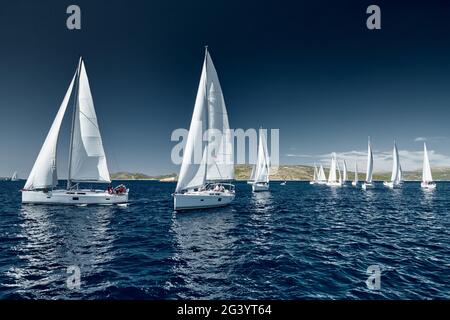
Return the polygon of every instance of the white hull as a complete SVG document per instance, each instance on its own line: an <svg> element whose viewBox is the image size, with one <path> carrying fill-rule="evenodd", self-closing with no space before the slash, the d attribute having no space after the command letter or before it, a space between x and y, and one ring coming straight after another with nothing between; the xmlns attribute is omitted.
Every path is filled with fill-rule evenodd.
<svg viewBox="0 0 450 320"><path fill-rule="evenodd" d="M286 184L286 182L284 182L280 183L281 186L285 186Z"/></svg>
<svg viewBox="0 0 450 320"><path fill-rule="evenodd" d="M369 189L374 188L374 184L372 183L366 183L366 182L362 184L362 189L365 190Z"/></svg>
<svg viewBox="0 0 450 320"><path fill-rule="evenodd" d="M22 203L27 204L52 204L75 205L100 205L123 204L128 202L128 193L118 194L110 194L103 190L74 190L70 191L64 190L55 190L46 192L40 191L30 191L22 190Z"/></svg>
<svg viewBox="0 0 450 320"><path fill-rule="evenodd" d="M342 183L340 182L327 182L326 185L332 187L341 187L342 185Z"/></svg>
<svg viewBox="0 0 450 320"><path fill-rule="evenodd" d="M327 182L325 181L318 181L317 184L322 185L327 185Z"/></svg>
<svg viewBox="0 0 450 320"><path fill-rule="evenodd" d="M269 189L269 184L267 183L255 183L253 184L252 185L252 190L253 192L257 192L268 191Z"/></svg>
<svg viewBox="0 0 450 320"><path fill-rule="evenodd" d="M421 184L421 188L429 190L433 190L436 189L436 184L433 182L422 182Z"/></svg>
<svg viewBox="0 0 450 320"><path fill-rule="evenodd" d="M316 181L310 181L309 184L311 185L318 184L318 182Z"/></svg>
<svg viewBox="0 0 450 320"><path fill-rule="evenodd" d="M352 186L356 186L354 187L358 186L359 182L353 181L352 184Z"/></svg>
<svg viewBox="0 0 450 320"><path fill-rule="evenodd" d="M400 184L399 183L389 182L383 182L383 185L386 187L393 189L397 187L400 187Z"/></svg>
<svg viewBox="0 0 450 320"><path fill-rule="evenodd" d="M226 206L234 200L235 196L234 192L224 191L226 192L202 191L195 192L179 193L174 194L174 211L181 210L201 209L212 208Z"/></svg>

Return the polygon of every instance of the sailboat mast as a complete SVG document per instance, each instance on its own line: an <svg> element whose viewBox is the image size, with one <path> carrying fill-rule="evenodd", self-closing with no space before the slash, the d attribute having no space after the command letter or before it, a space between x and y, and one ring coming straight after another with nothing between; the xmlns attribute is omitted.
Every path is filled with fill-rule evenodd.
<svg viewBox="0 0 450 320"><path fill-rule="evenodd" d="M72 117L71 131L70 138L69 152L68 171L67 186L67 190L70 190L71 186L71 176L72 156L73 142L74 134L73 136L75 125L75 121L78 102L79 80L80 76L80 72L82 61L82 57L80 57L78 66L77 70L76 81L75 83L76 87L74 93L75 97L74 98L74 103Z"/></svg>

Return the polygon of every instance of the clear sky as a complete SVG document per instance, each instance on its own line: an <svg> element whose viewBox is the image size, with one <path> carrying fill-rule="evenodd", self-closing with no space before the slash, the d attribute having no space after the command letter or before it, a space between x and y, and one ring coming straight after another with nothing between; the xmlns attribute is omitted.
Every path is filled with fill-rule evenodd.
<svg viewBox="0 0 450 320"><path fill-rule="evenodd" d="M72 77L80 54L84 57L111 172L122 170L156 174L177 172L179 168L171 163L170 152L175 143L169 141L173 129L189 127L204 54L204 45L208 44L220 78L232 128L280 128L280 162L287 164L308 164L328 158L332 150L350 158L366 150L367 136L372 136L374 150L381 156L374 169L390 168L388 157L395 137L404 160L404 170L420 166L423 139L427 139L432 165L450 165L450 2L446 1L253 1L218 0L214 1L146 1L142 0L112 1L17 0L2 3L0 7L0 133L0 175L5 176L16 170L23 179L28 175ZM66 7L76 2L82 9L82 31L69 31L66 27ZM366 7L374 2L381 7L382 30L370 31L366 28ZM59 162L61 175L65 175L69 122L67 118L60 134Z"/></svg>

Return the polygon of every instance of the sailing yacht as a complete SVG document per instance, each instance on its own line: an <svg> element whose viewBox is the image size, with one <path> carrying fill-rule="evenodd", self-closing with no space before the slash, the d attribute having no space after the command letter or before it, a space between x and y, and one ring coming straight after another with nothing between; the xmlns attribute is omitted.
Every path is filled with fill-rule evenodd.
<svg viewBox="0 0 450 320"><path fill-rule="evenodd" d="M372 179L373 171L373 155L371 146L370 137L369 136L368 142L368 146L367 165L366 178L364 183L362 185L362 189L367 190L365 189L371 188L375 187L374 186Z"/></svg>
<svg viewBox="0 0 450 320"><path fill-rule="evenodd" d="M73 204L77 205L98 204L106 205L113 204L122 204L128 202L128 190L122 184L113 190L110 186L107 190L79 189L79 183L87 183L91 184L102 183L111 183L110 177L94 106L84 61L80 58L77 69L33 167L22 191L22 203L43 204ZM58 183L57 166L57 157L56 153L58 138L63 118L73 92L73 110L69 152L67 189L56 189Z"/></svg>
<svg viewBox="0 0 450 320"><path fill-rule="evenodd" d="M318 170L316 165L314 165L314 167L313 180L309 182L312 186L313 185L318 183Z"/></svg>
<svg viewBox="0 0 450 320"><path fill-rule="evenodd" d="M326 184L327 182L327 178L326 178L324 170L323 165L320 165L320 168L318 174L317 184Z"/></svg>
<svg viewBox="0 0 450 320"><path fill-rule="evenodd" d="M11 179L9 180L14 181L19 181L18 174L16 170L11 177Z"/></svg>
<svg viewBox="0 0 450 320"><path fill-rule="evenodd" d="M358 179L358 170L357 161L355 161L355 177L353 183L352 181L352 186L357 186L359 182Z"/></svg>
<svg viewBox="0 0 450 320"><path fill-rule="evenodd" d="M228 116L218 76L206 46L205 56L192 118L175 193L173 194L175 210L199 209L226 206L235 199L235 186L230 183L234 178L234 163L232 135L229 127ZM202 139L206 135L209 139Z"/></svg>
<svg viewBox="0 0 450 320"><path fill-rule="evenodd" d="M433 181L430 164L427 150L426 143L424 143L424 155L423 166L422 181L421 186L423 189L427 189L431 190L436 188L436 183L434 182Z"/></svg>
<svg viewBox="0 0 450 320"><path fill-rule="evenodd" d="M342 186L342 179L338 164L336 158L336 154L334 153L332 153L332 157L331 162L329 175L328 179L327 186L337 187L338 186ZM339 173L339 180L337 180L336 171L337 169Z"/></svg>
<svg viewBox="0 0 450 320"><path fill-rule="evenodd" d="M252 185L252 192L269 191L269 175L270 161L268 153L267 144L264 134L263 130L260 130L259 137L258 154L256 166L255 176Z"/></svg>
<svg viewBox="0 0 450 320"><path fill-rule="evenodd" d="M399 160L399 156L397 146L395 141L394 140L393 159L393 164L391 177L391 181L387 182L383 182L383 185L390 188L394 188L399 186L400 185L401 177L401 169Z"/></svg>
<svg viewBox="0 0 450 320"><path fill-rule="evenodd" d="M343 182L344 186L346 184L348 180L348 176L347 165L345 160L343 160Z"/></svg>

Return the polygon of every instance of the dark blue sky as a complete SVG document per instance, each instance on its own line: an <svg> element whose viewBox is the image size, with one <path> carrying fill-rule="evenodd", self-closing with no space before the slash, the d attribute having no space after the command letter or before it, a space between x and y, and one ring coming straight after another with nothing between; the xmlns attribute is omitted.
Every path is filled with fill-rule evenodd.
<svg viewBox="0 0 450 320"><path fill-rule="evenodd" d="M232 128L256 128L260 126L280 129L281 163L309 163L332 151L341 152L365 150L368 135L372 136L375 150L389 151L395 137L401 150L410 151L421 150L422 145L414 140L419 137L427 137L430 149L445 158L450 152L450 1L246 1L61 1L29 1L2 2L0 9L0 133L0 175L8 175L16 169L23 178L29 173L72 77L80 54L84 56L111 171L128 170L154 174L178 171L178 167L171 164L170 151L175 144L169 140L172 130L189 126L202 64L204 45L208 44L220 78ZM82 9L82 31L66 30L66 7L77 3ZM382 9L382 30L370 31L366 28L366 7L377 3ZM69 128L67 118L60 137L60 164L64 173Z"/></svg>

